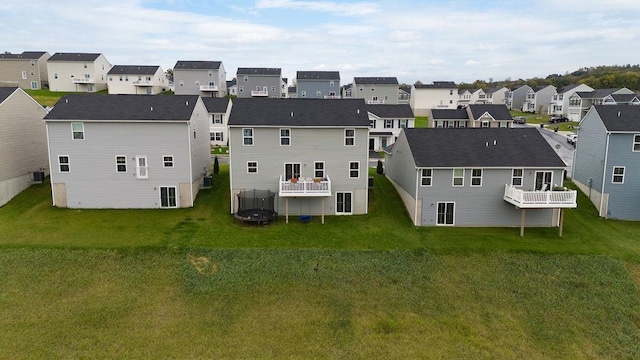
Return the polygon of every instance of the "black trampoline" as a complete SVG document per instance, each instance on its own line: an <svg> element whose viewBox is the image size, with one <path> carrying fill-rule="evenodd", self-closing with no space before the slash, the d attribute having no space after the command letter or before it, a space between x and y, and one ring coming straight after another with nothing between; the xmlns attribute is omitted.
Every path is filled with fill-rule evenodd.
<svg viewBox="0 0 640 360"><path fill-rule="evenodd" d="M244 190L237 194L238 208L237 212L233 216L242 222L261 224L266 224L275 219L278 215L274 208L276 193L269 190L252 190Z"/></svg>

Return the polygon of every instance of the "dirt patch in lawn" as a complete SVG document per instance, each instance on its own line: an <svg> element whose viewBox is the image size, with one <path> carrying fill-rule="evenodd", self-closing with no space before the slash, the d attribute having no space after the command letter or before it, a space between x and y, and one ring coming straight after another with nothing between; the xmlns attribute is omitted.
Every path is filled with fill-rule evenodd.
<svg viewBox="0 0 640 360"><path fill-rule="evenodd" d="M204 256L196 256L191 254L187 254L187 257L194 269L203 275L213 275L217 273L218 269L218 264L215 262Z"/></svg>

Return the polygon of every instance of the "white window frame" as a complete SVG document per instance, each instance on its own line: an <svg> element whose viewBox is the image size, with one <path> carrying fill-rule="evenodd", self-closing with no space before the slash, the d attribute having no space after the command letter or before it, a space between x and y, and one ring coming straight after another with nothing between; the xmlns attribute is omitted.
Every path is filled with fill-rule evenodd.
<svg viewBox="0 0 640 360"><path fill-rule="evenodd" d="M345 134L344 145L347 146L355 146L355 129L345 129L344 134Z"/></svg>
<svg viewBox="0 0 640 360"><path fill-rule="evenodd" d="M336 211L336 215L348 215L353 214L353 192L345 191L347 192L336 192L336 196L335 201L336 199L335 207ZM345 201L345 196L349 196L348 203L348 211L344 211L347 210L344 205L348 202ZM341 203L339 200L341 195L343 199ZM343 204L341 208L339 204Z"/></svg>
<svg viewBox="0 0 640 360"><path fill-rule="evenodd" d="M213 124L222 124L222 114L213 114Z"/></svg>
<svg viewBox="0 0 640 360"><path fill-rule="evenodd" d="M523 186L524 181L524 169L520 168L514 168L512 170L511 185L515 187L519 187ZM520 171L520 175L516 175L516 171ZM515 184L517 179L519 180L519 184Z"/></svg>
<svg viewBox="0 0 640 360"><path fill-rule="evenodd" d="M84 134L84 123L80 122L71 122L72 138L72 140L83 140L85 139ZM74 127L79 125L79 129L75 128L75 130ZM78 137L76 137L76 134L78 134Z"/></svg>
<svg viewBox="0 0 640 360"><path fill-rule="evenodd" d="M279 129L280 137L280 146L291 146L291 129L289 128L281 128ZM287 132L284 135L283 132Z"/></svg>
<svg viewBox="0 0 640 360"><path fill-rule="evenodd" d="M423 187L431 187L433 183L433 169L429 168L430 169L421 169L420 172L420 186ZM426 185L425 182L429 182Z"/></svg>
<svg viewBox="0 0 640 360"><path fill-rule="evenodd" d="M139 155L135 157L136 161L136 178L139 179L148 179L149 176L148 171L148 160L146 155Z"/></svg>
<svg viewBox="0 0 640 360"><path fill-rule="evenodd" d="M64 173L69 173L70 171L70 156L68 155L59 155L58 158L59 172ZM62 162L63 158L66 158L66 162ZM63 166L66 166L66 170L63 169Z"/></svg>
<svg viewBox="0 0 640 360"><path fill-rule="evenodd" d="M177 208L178 199L178 195L177 188L174 186L160 186L159 189L160 204L160 208ZM163 204L163 191L167 191L166 201L166 205ZM171 194L171 190L173 190L173 197Z"/></svg>
<svg viewBox="0 0 640 360"><path fill-rule="evenodd" d="M473 187L481 187L482 185L483 173L483 169L479 168L475 168L471 169L471 175L470 186ZM475 174L473 174L478 172L479 170L479 175ZM474 185L474 181L476 182Z"/></svg>
<svg viewBox="0 0 640 360"><path fill-rule="evenodd" d="M115 157L116 171L118 173L126 173L127 171L127 157L124 155L116 155ZM123 162L119 162L119 160L123 160Z"/></svg>
<svg viewBox="0 0 640 360"><path fill-rule="evenodd" d="M614 184L624 184L625 173L626 169L625 166L613 166L612 170L612 174L611 183ZM623 173L616 174L616 169L621 169ZM616 178L619 178L619 181L616 181Z"/></svg>
<svg viewBox="0 0 640 360"><path fill-rule="evenodd" d="M36 81L31 81L31 89L34 90L38 89L38 82Z"/></svg>
<svg viewBox="0 0 640 360"><path fill-rule="evenodd" d="M257 174L258 172L258 161L247 161L247 174Z"/></svg>
<svg viewBox="0 0 640 360"><path fill-rule="evenodd" d="M465 169L457 168L456 169L452 169L452 186L455 187L464 187L464 181L465 173ZM462 175L456 176L456 171L462 171ZM456 184L456 179L461 179L461 183L460 184Z"/></svg>
<svg viewBox="0 0 640 360"><path fill-rule="evenodd" d="M640 134L634 134L633 141L632 151L635 152L640 152Z"/></svg>
<svg viewBox="0 0 640 360"><path fill-rule="evenodd" d="M436 225L439 226L455 226L455 207L456 203L455 202L447 201L436 202L436 209L435 207L436 215ZM447 219L447 215L448 205L452 205L452 210L451 219L450 223ZM444 205L445 209L444 214L443 212L444 217L444 221L440 222L440 209L441 205Z"/></svg>
<svg viewBox="0 0 640 360"><path fill-rule="evenodd" d="M243 144L243 146L254 146L254 129L252 128L242 128ZM250 134L245 133L249 130ZM247 143L247 140L249 140L249 143Z"/></svg>
<svg viewBox="0 0 640 360"><path fill-rule="evenodd" d="M25 80L27 79L27 71L22 71L21 76L22 74L22 79Z"/></svg>
<svg viewBox="0 0 640 360"><path fill-rule="evenodd" d="M210 139L211 141L222 142L224 141L224 133L220 131L212 131L214 132L210 132Z"/></svg>
<svg viewBox="0 0 640 360"><path fill-rule="evenodd" d="M298 178L301 176L302 166L303 165L299 162L286 162L283 167L284 173L284 178L285 180L289 180L293 177ZM287 171L287 167L290 166L291 168L291 176L288 176Z"/></svg>
<svg viewBox="0 0 640 360"><path fill-rule="evenodd" d="M172 155L164 155L162 156L163 168L173 168L174 166L174 156Z"/></svg>
<svg viewBox="0 0 640 360"><path fill-rule="evenodd" d="M326 177L325 174L325 162L323 161L315 161L314 164L314 177L316 178L320 178L322 179ZM317 166L320 165L320 167Z"/></svg>
<svg viewBox="0 0 640 360"><path fill-rule="evenodd" d="M384 128L387 129L392 129L394 124L394 120L392 119L385 119L384 122Z"/></svg>
<svg viewBox="0 0 640 360"><path fill-rule="evenodd" d="M349 161L349 173L348 175L349 179L356 179L360 178L360 161ZM355 167L352 166L356 165L355 166Z"/></svg>
<svg viewBox="0 0 640 360"><path fill-rule="evenodd" d="M406 119L400 119L399 122L399 127L402 128L407 128L408 126L408 120Z"/></svg>

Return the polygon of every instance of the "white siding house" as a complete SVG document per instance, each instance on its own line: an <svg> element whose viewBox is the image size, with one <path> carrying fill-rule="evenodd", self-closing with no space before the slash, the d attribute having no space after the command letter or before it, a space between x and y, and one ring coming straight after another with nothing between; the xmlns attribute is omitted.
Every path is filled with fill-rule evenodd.
<svg viewBox="0 0 640 360"><path fill-rule="evenodd" d="M458 97L458 91L457 86L454 82L448 81L434 81L433 84L418 84L413 86L411 91L410 104L415 116L428 116L431 109L454 109L457 107Z"/></svg>
<svg viewBox="0 0 640 360"><path fill-rule="evenodd" d="M78 92L96 92L107 89L107 74L112 66L102 54L96 53L56 53L47 60L49 87L51 91Z"/></svg>
<svg viewBox="0 0 640 360"><path fill-rule="evenodd" d="M45 119L48 141L53 205L58 207L81 208L173 208L192 207L200 186L210 167L210 154L208 114L202 99L197 96L82 95L73 94L62 97Z"/></svg>
<svg viewBox="0 0 640 360"><path fill-rule="evenodd" d="M168 80L160 66L119 65L115 65L108 73L108 94L136 94L153 95L169 90Z"/></svg>

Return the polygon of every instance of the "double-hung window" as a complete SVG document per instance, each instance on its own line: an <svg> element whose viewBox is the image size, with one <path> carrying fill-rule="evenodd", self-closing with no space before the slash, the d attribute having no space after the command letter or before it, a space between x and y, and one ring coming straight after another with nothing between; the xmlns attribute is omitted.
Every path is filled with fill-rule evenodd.
<svg viewBox="0 0 640 360"><path fill-rule="evenodd" d="M115 157L116 163L116 171L119 173L126 173L127 171L127 169L126 156L125 156L120 155Z"/></svg>
<svg viewBox="0 0 640 360"><path fill-rule="evenodd" d="M400 119L399 122L399 127L402 128L407 128L407 126L408 120L406 119Z"/></svg>
<svg viewBox="0 0 640 360"><path fill-rule="evenodd" d="M384 119L384 128L393 128L393 126L394 120L390 119L386 119L385 121Z"/></svg>
<svg viewBox="0 0 640 360"><path fill-rule="evenodd" d="M421 186L430 186L432 185L433 175L432 169L422 169L421 172Z"/></svg>
<svg viewBox="0 0 640 360"><path fill-rule="evenodd" d="M215 124L222 124L222 114L214 114L213 117L214 117L213 122Z"/></svg>
<svg viewBox="0 0 640 360"><path fill-rule="evenodd" d="M173 167L174 165L174 159L173 155L164 155L163 158L163 167L168 168Z"/></svg>
<svg viewBox="0 0 640 360"><path fill-rule="evenodd" d="M512 176L511 185L514 186L522 186L523 184L523 176L524 170L522 169L513 169L512 172Z"/></svg>
<svg viewBox="0 0 640 360"><path fill-rule="evenodd" d="M640 134L635 134L633 138L633 151L636 152L640 151Z"/></svg>
<svg viewBox="0 0 640 360"><path fill-rule="evenodd" d="M283 146L290 146L291 144L291 130L288 128L284 128L280 129L280 145Z"/></svg>
<svg viewBox="0 0 640 360"><path fill-rule="evenodd" d="M345 129L345 146L355 146L355 130L353 129Z"/></svg>
<svg viewBox="0 0 640 360"><path fill-rule="evenodd" d="M256 161L248 161L247 164L247 173L251 174L256 173L258 173L258 162Z"/></svg>
<svg viewBox="0 0 640 360"><path fill-rule="evenodd" d="M464 186L464 169L453 169L453 176L452 185L456 187L459 187Z"/></svg>
<svg viewBox="0 0 640 360"><path fill-rule="evenodd" d="M324 178L325 176L325 163L321 161L316 161L318 162L314 162L314 177L317 178Z"/></svg>
<svg viewBox="0 0 640 360"><path fill-rule="evenodd" d="M72 138L75 140L80 140L84 139L84 124L81 122L73 122L71 123L72 133Z"/></svg>
<svg viewBox="0 0 640 360"><path fill-rule="evenodd" d="M69 156L63 155L62 155L58 157L59 167L59 171L62 172L70 172L70 160Z"/></svg>
<svg viewBox="0 0 640 360"><path fill-rule="evenodd" d="M349 162L349 177L352 178L359 178L360 172L360 165L359 161L353 161Z"/></svg>
<svg viewBox="0 0 640 360"><path fill-rule="evenodd" d="M253 146L254 144L254 138L253 129L251 128L244 128L242 129L243 135L243 146Z"/></svg>
<svg viewBox="0 0 640 360"><path fill-rule="evenodd" d="M612 179L612 183L617 184L624 184L625 168L624 166L614 166L613 169Z"/></svg>
<svg viewBox="0 0 640 360"><path fill-rule="evenodd" d="M472 169L471 172L471 186L477 187L482 186L482 169Z"/></svg>

